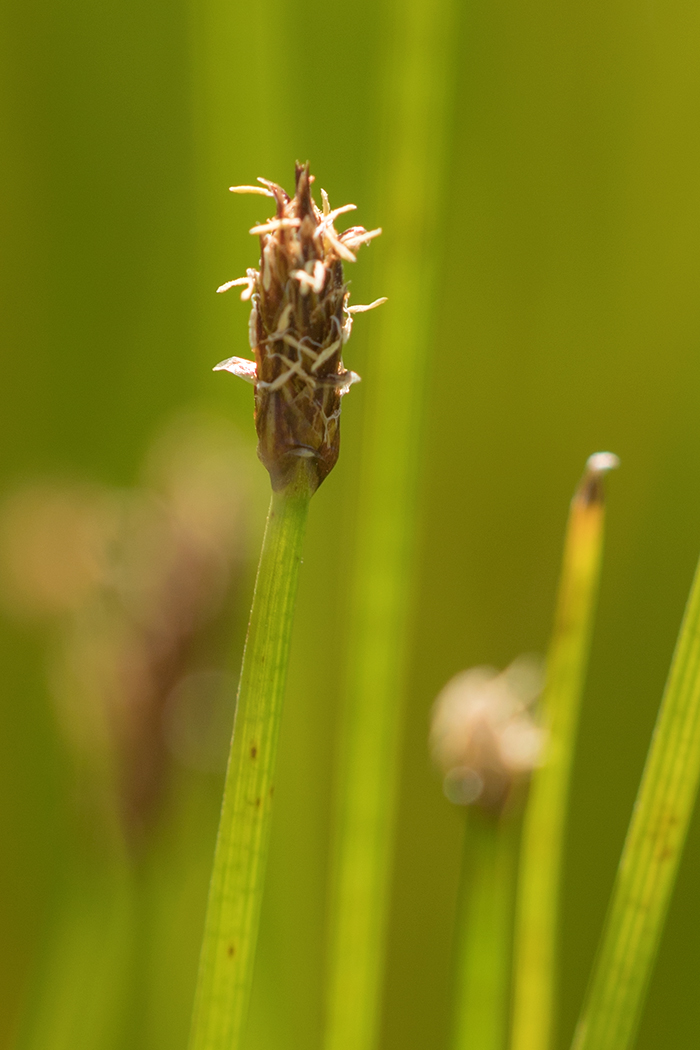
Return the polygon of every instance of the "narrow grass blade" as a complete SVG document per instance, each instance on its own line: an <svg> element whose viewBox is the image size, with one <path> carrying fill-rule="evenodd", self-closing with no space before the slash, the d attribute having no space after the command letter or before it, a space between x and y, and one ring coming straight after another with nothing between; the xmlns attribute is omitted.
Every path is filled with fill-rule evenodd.
<svg viewBox="0 0 700 1050"><path fill-rule="evenodd" d="M404 689L417 480L420 467L420 426L439 256L435 242L448 144L447 110L453 54L451 25L456 0L399 0L391 5L394 22L387 89L389 99L382 181L385 188L381 208L388 262L377 284L388 297L365 382L367 400L363 440L364 453L357 517L357 542L345 688L346 710L342 738L331 907L325 1050L370 1050L376 1043L381 998L398 772L401 700Z"/></svg>
<svg viewBox="0 0 700 1050"><path fill-rule="evenodd" d="M697 793L700 776L700 570L693 583L622 857L592 981L574 1042L574 1050L627 1050L633 1043Z"/></svg>
<svg viewBox="0 0 700 1050"><path fill-rule="evenodd" d="M505 1050L511 970L512 922L516 865L517 822L473 809L468 813L458 923L458 947L455 994L455 1010L452 1050Z"/></svg>
<svg viewBox="0 0 700 1050"><path fill-rule="evenodd" d="M548 659L546 683L542 704L548 740L543 764L533 778L524 824L516 917L512 1050L549 1050L553 1032L557 938L562 852L573 753L590 643L600 571L604 522L603 473L617 465L617 458L605 452L592 456L572 501L565 544L555 623Z"/></svg>
<svg viewBox="0 0 700 1050"><path fill-rule="evenodd" d="M227 774L208 905L189 1050L236 1050L240 1048L249 1000L269 837L275 762L301 553L311 489L302 483L273 495L261 554L241 675L231 754Z"/></svg>

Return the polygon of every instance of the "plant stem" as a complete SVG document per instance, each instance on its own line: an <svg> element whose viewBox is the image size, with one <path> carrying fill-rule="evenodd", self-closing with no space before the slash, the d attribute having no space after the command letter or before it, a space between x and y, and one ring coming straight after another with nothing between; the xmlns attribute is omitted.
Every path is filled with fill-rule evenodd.
<svg viewBox="0 0 700 1050"><path fill-rule="evenodd" d="M397 799L401 710L406 674L417 485L421 461L421 421L438 261L435 240L447 152L447 123L454 34L450 28L456 4L451 0L395 0L387 88L389 103L385 122L384 199L380 212L387 230L387 264L378 286L389 298L365 377L367 398L363 438L364 451L357 517L357 540L344 691L345 707L339 767L334 866L332 876L325 1050L371 1050L376 1044L381 1003L395 811Z"/></svg>
<svg viewBox="0 0 700 1050"><path fill-rule="evenodd" d="M600 571L604 525L604 503L601 473L617 464L616 458L603 453L589 459L587 468L572 501L567 530L554 628L547 664L547 675L542 704L548 739L543 764L533 778L524 823L516 915L512 1050L547 1050L551 1045L554 1017L557 936L563 844L573 755L588 657Z"/></svg>
<svg viewBox="0 0 700 1050"><path fill-rule="evenodd" d="M627 1050L634 1039L697 793L700 776L700 569L692 586L624 849L595 969L574 1042L575 1050Z"/></svg>
<svg viewBox="0 0 700 1050"><path fill-rule="evenodd" d="M284 490L273 494L261 553L241 673L236 714L211 882L189 1050L239 1050L249 1001L271 821L274 771L302 546L312 488L302 461L296 481Z"/></svg>
<svg viewBox="0 0 700 1050"><path fill-rule="evenodd" d="M482 812L475 807L469 811L465 835L465 847L460 896L454 1026L452 1044L453 1050L503 1050L506 1038L510 976L512 921L516 864L516 825L513 820Z"/></svg>

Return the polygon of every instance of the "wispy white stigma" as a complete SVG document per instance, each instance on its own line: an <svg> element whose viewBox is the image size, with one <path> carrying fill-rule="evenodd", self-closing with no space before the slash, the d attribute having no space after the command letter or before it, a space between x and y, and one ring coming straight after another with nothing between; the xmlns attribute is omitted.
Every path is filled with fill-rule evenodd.
<svg viewBox="0 0 700 1050"><path fill-rule="evenodd" d="M225 370L250 383L255 384L257 376L256 363L247 359L236 357L232 357L217 364L213 369L214 371Z"/></svg>
<svg viewBox="0 0 700 1050"><path fill-rule="evenodd" d="M266 196L270 197L274 196L271 191L261 186L256 186L241 185L229 187L229 191L238 194L253 194Z"/></svg>
<svg viewBox="0 0 700 1050"><path fill-rule="evenodd" d="M367 305L357 305L346 308L349 314L363 313L372 310L388 301L388 297L381 297Z"/></svg>

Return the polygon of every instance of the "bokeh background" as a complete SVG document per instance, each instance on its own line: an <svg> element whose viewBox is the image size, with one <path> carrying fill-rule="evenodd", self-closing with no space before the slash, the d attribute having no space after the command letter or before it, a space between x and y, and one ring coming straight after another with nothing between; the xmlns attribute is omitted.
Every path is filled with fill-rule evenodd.
<svg viewBox="0 0 700 1050"><path fill-rule="evenodd" d="M462 831L460 816L444 800L425 748L430 704L447 677L474 663L506 664L518 653L545 651L568 501L588 453L609 447L623 464L611 481L604 575L577 761L566 863L559 1046L569 1045L700 543L700 62L700 12L691 2L453 0L440 178L415 193L436 195L439 280L425 307L431 318L420 440L418 533L400 809L382 1046L387 1050L443 1047L449 1024L449 964ZM5 545L17 542L36 577L33 602L13 588L6 562L0 647L0 1043L13 1048L35 1000L38 975L55 966L56 930L80 879L106 878L75 792L86 761L57 704L56 666L76 632L75 603L36 598L67 551L51 501L33 555L16 493L61 493L63 503L115 508L136 505L178 506L178 465L199 462L177 440L231 455L211 472L236 493L224 533L236 550L228 588L178 673L236 674L265 509L267 478L255 458L250 388L210 369L219 359L246 351L246 306L213 290L255 263L256 245L246 229L267 215L260 198L233 198L226 187L264 176L291 185L294 159L308 160L336 206L353 200L366 227L380 226L386 190L386 101L395 89L394 41L404 12L428 0L332 2L204 0L5 0L0 10L2 297L0 464ZM356 324L345 362L364 377L344 403L342 459L314 500L304 562L281 749L273 841L249 1036L250 1050L301 1050L320 1045L325 903L336 721L361 457L360 433L375 351L371 316ZM152 1050L184 1048L222 779L209 741L203 757L169 744L152 812L111 873L129 867L129 946L104 941L107 954L131 953L130 983L108 1045ZM694 1046L700 1024L700 827L692 828L638 1041L643 1050ZM379 296L395 230L388 228L352 272L355 303ZM143 548L118 529L116 563L132 571ZM139 627L148 634L168 602L155 582L155 619ZM172 728L172 702L163 694L157 715ZM156 530L145 549L162 550Z"/></svg>

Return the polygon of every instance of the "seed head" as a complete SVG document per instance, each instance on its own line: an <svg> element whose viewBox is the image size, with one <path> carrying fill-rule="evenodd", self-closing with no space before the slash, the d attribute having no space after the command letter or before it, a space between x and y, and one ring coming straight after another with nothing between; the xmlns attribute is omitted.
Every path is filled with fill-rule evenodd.
<svg viewBox="0 0 700 1050"><path fill-rule="evenodd" d="M335 465L339 451L339 422L341 399L360 377L343 367L342 350L351 333L353 314L381 305L383 298L363 307L348 307L349 294L343 273L343 261L355 262L355 250L382 232L354 226L338 235L333 225L338 216L355 208L350 204L332 211L325 191L321 190L323 206L320 210L313 199L308 164L297 165L295 194L291 198L282 187L260 178L261 187L231 187L234 192L261 194L275 199L276 212L273 218L249 231L260 237L261 256L259 270L249 269L246 276L220 286L220 293L234 286L243 286L241 298L252 302L248 336L256 361L234 357L220 363L214 370L225 369L254 384L258 454L270 474L274 490L289 485L301 460L307 461L313 489L317 487Z"/></svg>
<svg viewBox="0 0 700 1050"><path fill-rule="evenodd" d="M478 667L462 672L449 681L437 698L433 712L430 739L433 756L444 777L444 791L450 801L464 805L475 803L497 815L504 809L517 782L522 781L538 763L543 745L543 733L533 720L530 707L542 688L540 665L532 658L522 656L500 673L489 667Z"/></svg>

